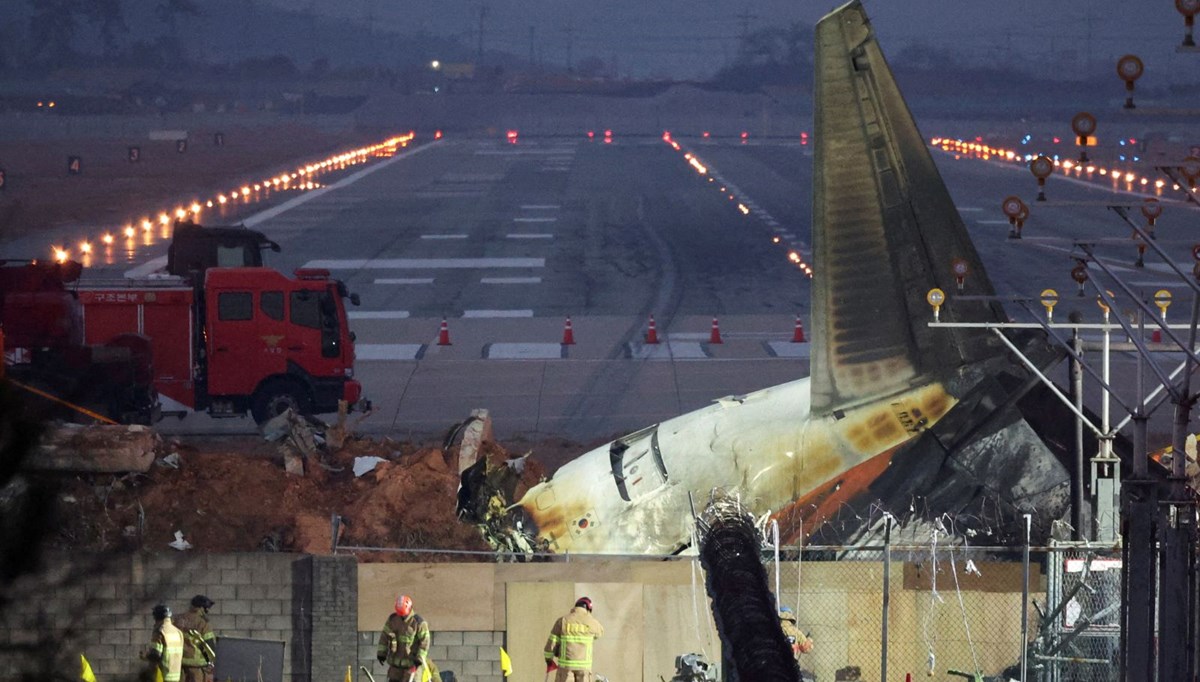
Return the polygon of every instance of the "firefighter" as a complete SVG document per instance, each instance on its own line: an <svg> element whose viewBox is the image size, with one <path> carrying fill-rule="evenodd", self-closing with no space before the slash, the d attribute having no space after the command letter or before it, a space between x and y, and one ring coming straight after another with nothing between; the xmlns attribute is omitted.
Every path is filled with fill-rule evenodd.
<svg viewBox="0 0 1200 682"><path fill-rule="evenodd" d="M548 673L556 670L555 682L592 682L594 678L592 671L592 658L593 640L603 635L603 627L592 615L593 606L590 598L582 597L577 600L569 613L555 621L545 646L544 653Z"/></svg>
<svg viewBox="0 0 1200 682"><path fill-rule="evenodd" d="M181 682L184 639L182 633L172 622L170 608L164 604L157 604L151 612L156 622L153 637L143 657L154 665L147 670L145 679L153 680L160 679L164 682Z"/></svg>
<svg viewBox="0 0 1200 682"><path fill-rule="evenodd" d="M174 621L175 626L184 634L183 667L183 682L212 682L214 678L216 636L208 621L208 614L215 602L204 595L195 595L191 601L191 609Z"/></svg>
<svg viewBox="0 0 1200 682"><path fill-rule="evenodd" d="M432 672L427 664L431 638L429 626L421 616L413 612L413 600L407 595L401 595L395 601L394 610L385 623L378 642L377 659L380 663L388 665L388 680L394 682L423 682L431 677Z"/></svg>
<svg viewBox="0 0 1200 682"><path fill-rule="evenodd" d="M781 606L779 612L780 624L786 639L798 664L801 655L811 652L813 648L813 640L796 626L796 618L791 608L787 606Z"/></svg>

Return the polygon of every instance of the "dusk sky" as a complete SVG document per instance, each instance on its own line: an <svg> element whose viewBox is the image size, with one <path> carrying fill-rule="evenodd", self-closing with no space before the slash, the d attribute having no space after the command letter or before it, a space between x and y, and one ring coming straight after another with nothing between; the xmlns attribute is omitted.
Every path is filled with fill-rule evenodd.
<svg viewBox="0 0 1200 682"><path fill-rule="evenodd" d="M1066 65L1091 63L1091 71L1111 70L1116 58L1128 52L1139 54L1147 64L1148 79L1156 70L1161 78L1194 77L1197 55L1174 53L1184 33L1183 20L1170 0L1008 0L1001 2L950 0L870 0L865 4L887 51L894 53L914 42L952 50L968 61L1029 65L1038 57ZM489 11L484 23L484 46L525 56L530 53L530 27L534 28L534 53L548 63L565 63L568 25L573 27L573 59L590 56L617 61L621 72L636 76L663 75L698 77L711 73L734 54L743 23L739 15L749 14L749 30L818 20L834 4L776 0L721 1L711 0L611 0L601 3L554 0L484 0ZM480 0L448 0L432 3L362 0L328 3L311 0L265 0L300 11L311 10L363 20L372 16L378 29L460 36L473 46L477 37Z"/></svg>

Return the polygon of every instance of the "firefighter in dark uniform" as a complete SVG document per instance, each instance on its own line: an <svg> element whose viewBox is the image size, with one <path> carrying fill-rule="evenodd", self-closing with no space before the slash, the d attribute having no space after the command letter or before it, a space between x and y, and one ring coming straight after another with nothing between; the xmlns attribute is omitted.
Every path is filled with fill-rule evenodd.
<svg viewBox="0 0 1200 682"><path fill-rule="evenodd" d="M378 642L377 659L380 663L388 665L388 680L392 682L422 682L431 678L431 672L428 662L428 653L431 643L431 639L429 627L422 617L414 613L412 599L407 595L400 595L396 600L394 610L385 623Z"/></svg>
<svg viewBox="0 0 1200 682"><path fill-rule="evenodd" d="M204 595L196 595L191 602L191 609L175 620L175 624L184 634L183 682L213 682L214 676L216 636L208 621L208 613L215 602Z"/></svg>

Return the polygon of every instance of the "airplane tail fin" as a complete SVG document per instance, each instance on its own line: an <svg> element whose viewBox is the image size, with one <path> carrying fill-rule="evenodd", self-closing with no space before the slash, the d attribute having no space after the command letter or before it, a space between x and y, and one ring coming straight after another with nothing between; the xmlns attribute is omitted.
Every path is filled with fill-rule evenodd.
<svg viewBox="0 0 1200 682"><path fill-rule="evenodd" d="M813 244L816 275L813 292L812 407L814 414L828 413L905 389L924 381L946 378L963 366L996 354L998 341L984 329L929 329L933 316L925 295L935 286L951 297L993 295L994 289L880 49L860 1L854 0L824 17L816 26ZM996 302L960 300L941 310L942 321L1000 321L1006 318ZM961 290L957 282L956 266L965 272Z"/></svg>

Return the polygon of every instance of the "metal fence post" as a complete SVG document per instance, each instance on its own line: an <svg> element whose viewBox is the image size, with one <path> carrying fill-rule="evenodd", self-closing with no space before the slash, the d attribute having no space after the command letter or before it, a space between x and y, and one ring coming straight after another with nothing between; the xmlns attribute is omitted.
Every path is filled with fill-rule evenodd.
<svg viewBox="0 0 1200 682"><path fill-rule="evenodd" d="M888 675L888 639L889 621L890 587L891 541L891 535L893 518L891 514L885 514L885 532L883 578L882 621L881 640L881 682L886 682Z"/></svg>
<svg viewBox="0 0 1200 682"><path fill-rule="evenodd" d="M1025 541L1023 551L1023 569L1022 592L1021 623L1020 682L1027 682L1028 658L1028 607L1030 599L1029 591L1030 587L1030 557L1031 535L1031 514L1024 514L1025 524Z"/></svg>
<svg viewBox="0 0 1200 682"><path fill-rule="evenodd" d="M776 612L779 612L782 605L782 595L780 581L780 537L778 521L772 519L772 534L775 581L775 602Z"/></svg>

